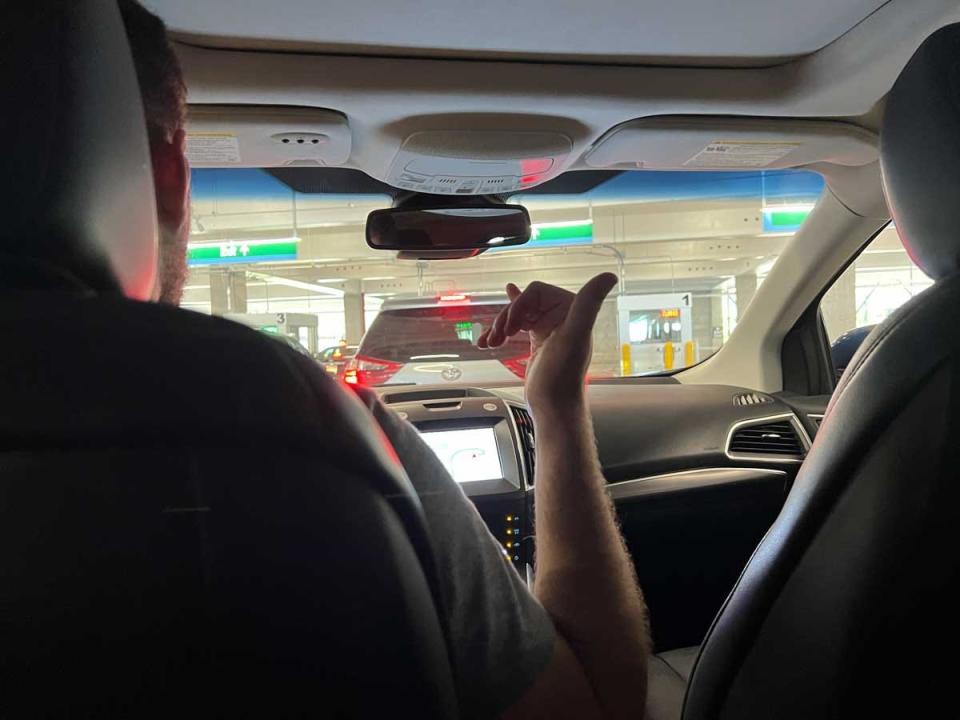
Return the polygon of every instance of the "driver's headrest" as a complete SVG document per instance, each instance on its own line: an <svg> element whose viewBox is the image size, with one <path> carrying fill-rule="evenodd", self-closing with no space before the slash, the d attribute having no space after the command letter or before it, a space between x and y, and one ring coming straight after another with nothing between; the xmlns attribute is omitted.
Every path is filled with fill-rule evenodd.
<svg viewBox="0 0 960 720"><path fill-rule="evenodd" d="M3 148L0 165L0 268L7 270L0 277L12 278L11 268L47 268L52 274L67 277L96 292L121 292L132 298L148 299L153 295L157 269L157 224L151 163L141 99L124 26L115 0L29 0L0 3L0 92L2 96L0 132Z"/></svg>
<svg viewBox="0 0 960 720"><path fill-rule="evenodd" d="M960 233L954 213L960 206L960 24L954 24L941 29L928 38L916 52L905 68L888 96L881 134L881 161L888 204L898 231L913 260L931 277L938 279L960 272Z"/></svg>

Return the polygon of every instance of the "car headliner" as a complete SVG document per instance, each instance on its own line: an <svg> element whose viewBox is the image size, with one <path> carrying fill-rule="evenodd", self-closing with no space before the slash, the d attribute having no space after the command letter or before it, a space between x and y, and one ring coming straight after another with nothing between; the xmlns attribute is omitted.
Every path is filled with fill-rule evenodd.
<svg viewBox="0 0 960 720"><path fill-rule="evenodd" d="M511 0L492 0L475 4L422 0L399 7L380 0L358 0L331 6L309 0L237 3L230 0L147 0L148 5L162 14L174 30L198 43L224 47L424 57L501 58L555 61L726 65L770 65L814 52L840 37L883 5L887 0L682 0L666 3L656 0L606 0L515 3Z"/></svg>

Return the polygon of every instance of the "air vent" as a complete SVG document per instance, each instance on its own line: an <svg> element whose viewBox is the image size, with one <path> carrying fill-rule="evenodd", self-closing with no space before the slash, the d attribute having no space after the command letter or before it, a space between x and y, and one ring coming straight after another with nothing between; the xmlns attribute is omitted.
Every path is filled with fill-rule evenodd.
<svg viewBox="0 0 960 720"><path fill-rule="evenodd" d="M796 425L790 417L749 421L737 425L732 432L728 444L728 454L732 456L768 456L772 459L797 460L802 459L805 454L806 446L801 438Z"/></svg>
<svg viewBox="0 0 960 720"><path fill-rule="evenodd" d="M733 399L734 404L738 406L750 406L763 404L773 402L771 397L754 392L735 395Z"/></svg>
<svg viewBox="0 0 960 720"><path fill-rule="evenodd" d="M514 406L510 406L517 429L519 437L521 453L526 470L528 484L533 484L534 480L535 458L535 442L533 421L529 413L526 409Z"/></svg>

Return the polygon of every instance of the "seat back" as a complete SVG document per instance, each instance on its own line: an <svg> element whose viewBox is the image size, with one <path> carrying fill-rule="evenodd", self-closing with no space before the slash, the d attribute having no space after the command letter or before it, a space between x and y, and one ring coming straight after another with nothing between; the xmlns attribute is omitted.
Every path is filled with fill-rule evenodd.
<svg viewBox="0 0 960 720"><path fill-rule="evenodd" d="M936 282L873 331L848 366L782 512L757 549L709 632L693 672L683 712L683 718L774 718L935 717L951 705L953 666L943 655L960 636L958 534L960 523L960 235L942 216L960 195L960 106L957 93L960 64L960 25L936 32L917 52L889 94L882 131L882 163L888 199L899 231L912 256Z"/></svg>
<svg viewBox="0 0 960 720"><path fill-rule="evenodd" d="M1 10L0 78L7 108L1 121L14 130L0 200L10 221L0 239L0 500L0 716L248 717L412 715L444 719L457 714L430 542L416 494L364 408L308 359L247 328L223 320L133 299L151 297L156 271L152 181L140 102L119 12L113 0L36 1ZM113 133L109 162L90 154L107 142L101 133ZM34 149L22 115L40 117ZM27 97L29 77L54 84ZM44 144L55 129L64 141L58 152ZM109 201L118 179L142 192L122 192ZM110 94L96 88L104 78L113 86Z"/></svg>

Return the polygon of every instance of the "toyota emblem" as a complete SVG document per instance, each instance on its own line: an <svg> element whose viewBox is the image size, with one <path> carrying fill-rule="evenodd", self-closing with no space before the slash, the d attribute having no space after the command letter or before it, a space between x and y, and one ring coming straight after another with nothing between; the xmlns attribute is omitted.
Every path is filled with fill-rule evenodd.
<svg viewBox="0 0 960 720"><path fill-rule="evenodd" d="M443 369L441 373L441 377L446 381L452 382L460 379L462 375L462 371L456 367L451 366Z"/></svg>

